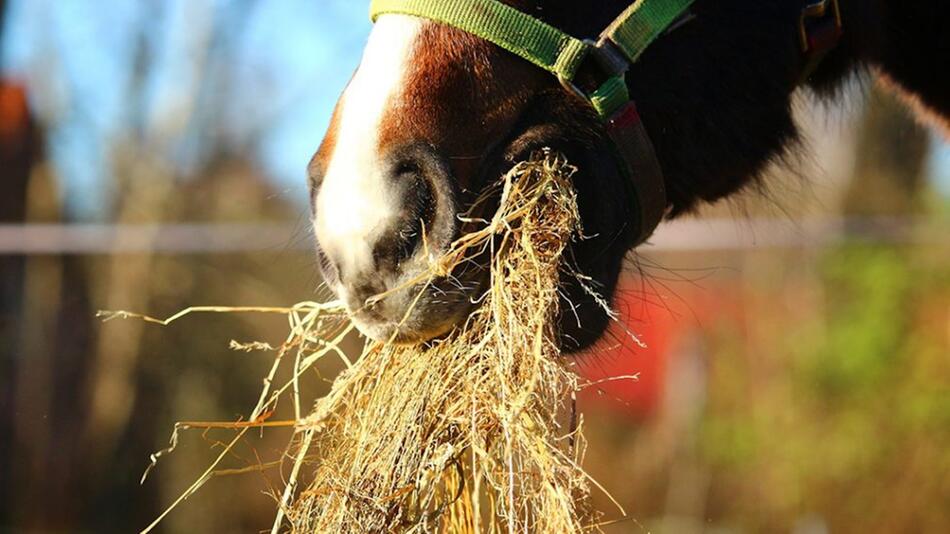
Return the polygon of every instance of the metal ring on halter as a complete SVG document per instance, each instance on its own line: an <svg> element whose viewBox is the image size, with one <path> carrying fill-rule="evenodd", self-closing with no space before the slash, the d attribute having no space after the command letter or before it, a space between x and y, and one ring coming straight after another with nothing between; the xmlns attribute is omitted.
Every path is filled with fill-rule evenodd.
<svg viewBox="0 0 950 534"><path fill-rule="evenodd" d="M597 41L589 39L584 41L590 48L589 54L595 61L600 69L609 77L621 77L625 75L630 67L630 61L622 54L614 43L609 37L603 36Z"/></svg>
<svg viewBox="0 0 950 534"><path fill-rule="evenodd" d="M840 33L842 29L842 18L838 0L816 0L806 5L802 11L800 16L798 25L800 42L803 54L811 52L811 44L809 40L809 30L807 24L809 20L821 19L831 16L835 31Z"/></svg>
<svg viewBox="0 0 950 534"><path fill-rule="evenodd" d="M590 97L570 79L559 75L558 74L557 78L561 85L566 90L579 98L588 102L590 101Z"/></svg>
<svg viewBox="0 0 950 534"><path fill-rule="evenodd" d="M614 44L607 38L603 38L598 41L588 39L584 41L588 48L586 56L583 60L593 59L595 65L608 79L624 75L630 66L629 61L616 49ZM570 79L558 75L559 82L566 90L584 100L589 102L591 98L589 94L579 87Z"/></svg>

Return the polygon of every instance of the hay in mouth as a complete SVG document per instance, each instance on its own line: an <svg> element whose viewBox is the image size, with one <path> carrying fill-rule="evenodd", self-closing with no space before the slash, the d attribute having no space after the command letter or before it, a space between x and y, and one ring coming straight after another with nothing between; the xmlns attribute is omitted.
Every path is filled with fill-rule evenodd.
<svg viewBox="0 0 950 534"><path fill-rule="evenodd" d="M271 532L520 532L569 533L590 530L598 517L587 504L593 482L581 468L585 445L571 399L580 386L557 345L558 282L565 266L562 255L571 241L580 235L580 223L570 178L574 170L561 156L543 151L517 166L500 182L500 208L484 227L457 240L446 254L432 264L428 278L449 276L456 266L488 251L490 259L490 283L479 307L446 338L420 346L370 341L358 360L346 356L338 344L352 328L336 304L303 303L286 310L265 310L289 314L291 330L247 424L235 427L234 446L250 428L279 425L267 419L282 398L291 397L295 407L294 434L283 461L286 484L276 497L279 506ZM298 387L298 377L328 355L341 358L348 366L336 379L329 394L315 401L308 413ZM270 384L280 363L293 360L293 379L281 386ZM222 455L171 508L195 492L218 468ZM199 424L180 424L172 438L175 445L178 430Z"/></svg>

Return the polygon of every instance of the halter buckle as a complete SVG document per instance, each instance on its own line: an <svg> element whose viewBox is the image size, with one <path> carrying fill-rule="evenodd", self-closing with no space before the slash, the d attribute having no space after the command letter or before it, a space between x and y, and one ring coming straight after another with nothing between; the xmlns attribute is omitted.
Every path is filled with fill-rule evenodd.
<svg viewBox="0 0 950 534"><path fill-rule="evenodd" d="M806 54L820 54L826 52L836 44L842 33L842 19L838 0L817 0L808 4L803 8L799 20L799 36L802 52Z"/></svg>
<svg viewBox="0 0 950 534"><path fill-rule="evenodd" d="M604 80L624 76L629 69L630 63L608 38L604 37L597 41L589 39L583 41L589 48L584 61L591 57L598 69L604 76ZM590 101L592 94L578 86L573 80L558 75L558 80L567 91L584 100Z"/></svg>
<svg viewBox="0 0 950 534"><path fill-rule="evenodd" d="M557 78L563 88L578 98L584 100L589 101L588 95L570 79L569 79L558 74Z"/></svg>
<svg viewBox="0 0 950 534"><path fill-rule="evenodd" d="M596 63L608 78L622 76L629 70L630 62L610 39L606 37L601 37L597 42L589 39L584 41L590 48L590 53Z"/></svg>

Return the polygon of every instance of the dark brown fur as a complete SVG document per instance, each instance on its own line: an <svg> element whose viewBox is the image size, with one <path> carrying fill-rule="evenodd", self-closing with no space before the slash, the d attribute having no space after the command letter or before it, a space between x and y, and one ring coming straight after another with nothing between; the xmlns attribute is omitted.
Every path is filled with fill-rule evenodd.
<svg viewBox="0 0 950 534"><path fill-rule="evenodd" d="M581 169L575 178L587 238L571 248L578 269L593 279L594 289L612 295L625 253L636 245L630 224L633 193L620 175L601 123L586 104L565 92L552 76L515 57L461 31L429 22L417 49L404 100L390 111L382 149L422 142L436 150L451 166L463 209L469 206L474 194L532 150L547 146L563 152ZM692 8L696 19L654 43L631 69L627 81L663 167L672 217L688 212L701 203L722 199L754 183L769 163L781 159L797 146L798 133L792 114L792 95L799 86L806 62L799 47L797 21L805 0L697 0ZM820 95L833 96L843 80L856 71L873 70L900 91L926 118L947 128L950 115L950 4L936 0L841 0L845 37L806 83ZM512 5L578 37L594 37L628 5L629 0L509 0ZM607 319L573 277L565 277L565 310L562 325L567 346L586 346L600 335Z"/></svg>

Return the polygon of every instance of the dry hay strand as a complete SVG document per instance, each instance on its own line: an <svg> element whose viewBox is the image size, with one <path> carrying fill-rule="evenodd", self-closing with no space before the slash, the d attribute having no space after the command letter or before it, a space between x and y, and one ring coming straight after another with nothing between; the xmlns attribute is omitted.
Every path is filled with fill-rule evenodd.
<svg viewBox="0 0 950 534"><path fill-rule="evenodd" d="M583 531L591 513L584 506L589 492L589 481L580 466L584 442L569 418L571 395L578 383L561 358L554 329L563 252L579 229L576 201L569 179L574 170L560 157L546 155L520 165L503 180L500 208L485 229L459 240L437 268L443 272L486 246L491 249L490 286L482 304L456 333L425 348L371 343L357 365L338 378L330 395L318 401L312 414L297 425L304 436L296 458L314 464L313 478L285 509L293 532L460 532L505 531L566 533ZM322 437L312 442L306 433L316 431Z"/></svg>
<svg viewBox="0 0 950 534"><path fill-rule="evenodd" d="M499 184L501 200L494 216L482 229L460 238L425 277L446 276L456 266L486 252L490 258L490 284L482 302L465 323L444 339L419 346L369 342L360 358L353 362L336 346L350 329L334 305L303 304L288 310L292 330L279 354L247 426L237 427L236 443L250 427L263 426L284 392L293 393L296 434L287 452L289 473L271 532L450 532L454 533L503 532L573 533L593 529L597 514L587 505L591 487L596 484L581 468L585 445L572 400L579 381L559 349L554 328L558 309L558 283L567 266L562 255L571 241L580 237L580 223L570 179L575 170L560 156L545 151L516 166ZM303 417L297 378L320 358L336 353L347 365L327 395L317 400L309 414ZM277 389L269 386L280 360L294 353L293 379ZM184 500L214 474L224 453L178 501Z"/></svg>

